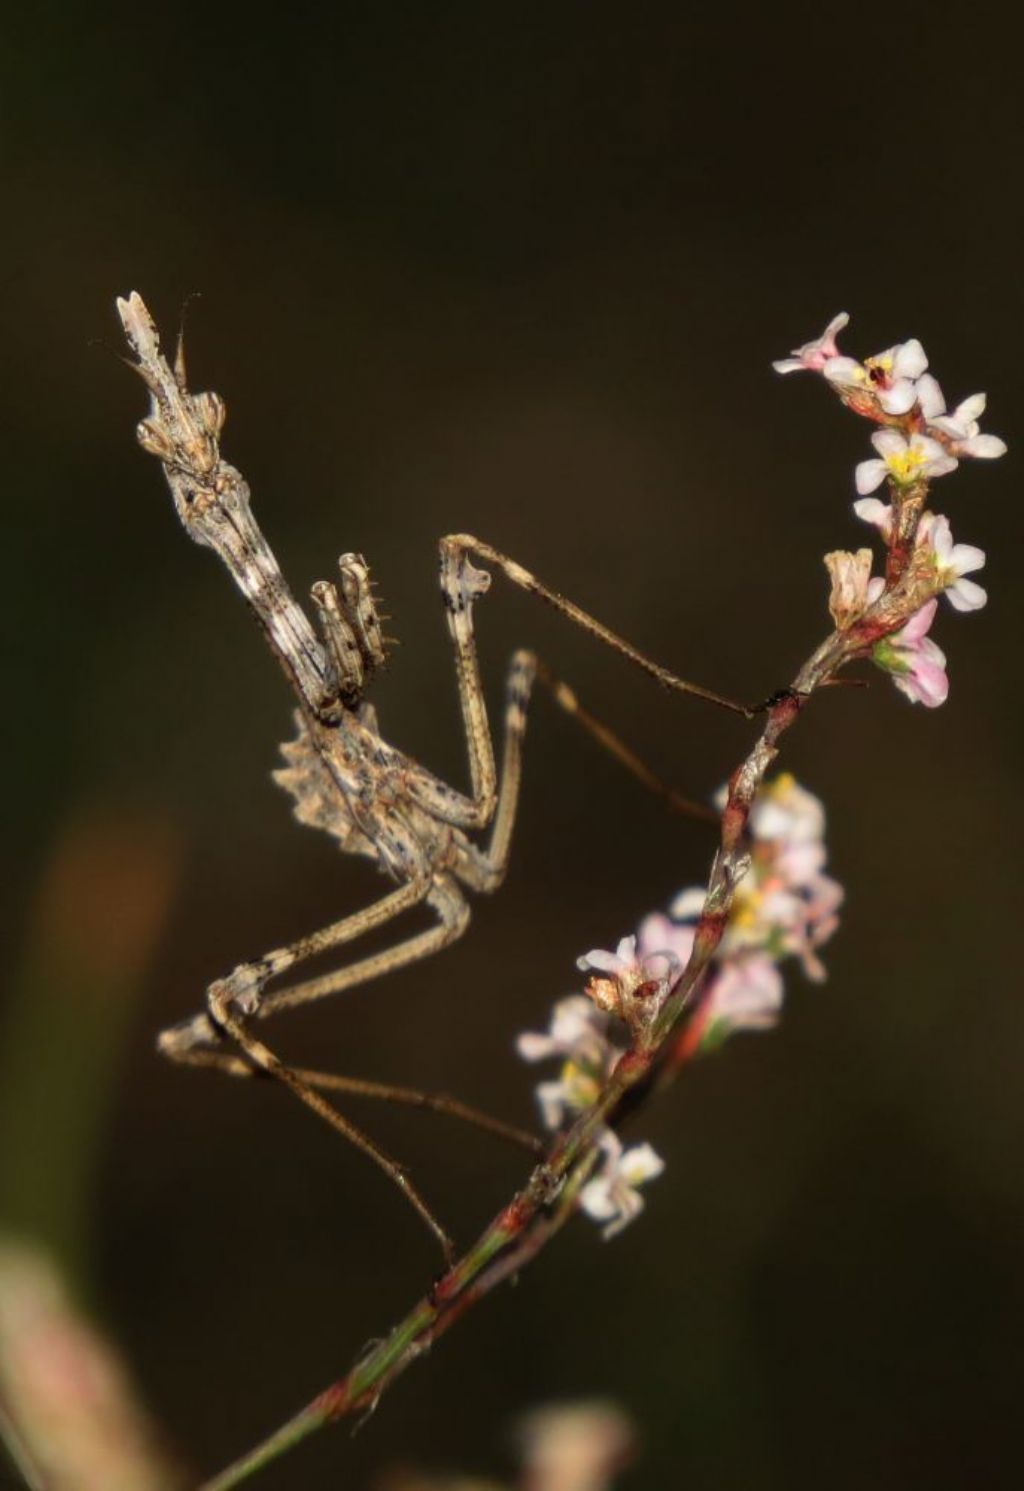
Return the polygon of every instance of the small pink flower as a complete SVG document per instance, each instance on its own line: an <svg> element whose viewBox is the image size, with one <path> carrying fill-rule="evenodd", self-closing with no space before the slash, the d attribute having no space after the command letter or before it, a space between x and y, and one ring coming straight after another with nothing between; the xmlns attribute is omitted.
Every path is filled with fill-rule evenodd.
<svg viewBox="0 0 1024 1491"><path fill-rule="evenodd" d="M937 515L926 527L924 541L930 543L933 552L937 574L943 593L955 609L966 612L979 609L987 603L987 592L975 582L961 577L984 567L986 555L976 546L953 543L949 521L945 516Z"/></svg>
<svg viewBox="0 0 1024 1491"><path fill-rule="evenodd" d="M673 985L687 965L692 954L695 937L695 928L691 925L684 925L660 913L650 913L641 924L637 936L638 950L645 964L650 964L650 960L659 959L671 960L675 976L672 980ZM701 898L705 893L701 890Z"/></svg>
<svg viewBox="0 0 1024 1491"><path fill-rule="evenodd" d="M605 1157L600 1170L583 1188L580 1194L580 1203L584 1211L595 1220L606 1223L601 1234L606 1240L616 1235L643 1210L644 1202L638 1189L641 1184L660 1175L664 1169L664 1163L651 1146L645 1143L624 1150L618 1136L608 1129L601 1140L601 1148Z"/></svg>
<svg viewBox="0 0 1024 1491"><path fill-rule="evenodd" d="M874 491L887 477L899 486L908 485L950 472L955 469L958 463L955 457L948 455L940 443L927 436L914 434L908 439L891 428L874 432L871 438L879 457L859 463L855 474L857 492L864 496Z"/></svg>
<svg viewBox="0 0 1024 1491"><path fill-rule="evenodd" d="M817 954L817 949L832 938L839 925L838 910L846 896L843 887L832 877L821 873L804 887L805 896L802 921L795 929L790 949L801 961L805 974L817 983L827 978L826 968Z"/></svg>
<svg viewBox="0 0 1024 1491"><path fill-rule="evenodd" d="M827 858L824 840L825 814L821 801L785 772L759 788L749 815L750 854L748 868L739 880L723 934L714 952L708 982L692 1027L699 1042L712 1036L708 1000L714 996L719 1035L727 1033L730 1021L737 1028L764 1028L773 1022L782 998L782 983L775 966L787 956L798 957L810 979L821 980L826 974L816 950L831 937L838 925L837 911L843 899L843 888L823 871ZM688 887L670 904L671 921L652 915L640 931L644 945L676 954L683 966L688 960L707 893L700 887ZM880 578L868 584L869 602L885 582ZM714 798L719 807L725 805L725 787Z"/></svg>
<svg viewBox="0 0 1024 1491"><path fill-rule="evenodd" d="M764 952L737 956L724 962L710 984L700 1014L705 1035L715 1040L733 1031L769 1029L777 1023L782 1006L784 991L783 979L774 959Z"/></svg>
<svg viewBox="0 0 1024 1491"><path fill-rule="evenodd" d="M829 323L824 332L818 338L795 349L790 357L773 362L772 367L777 373L785 374L800 370L822 372L829 361L839 356L835 337L849 322L849 315L844 312L834 317Z"/></svg>
<svg viewBox="0 0 1024 1491"><path fill-rule="evenodd" d="M891 674L897 687L913 702L935 709L946 701L949 687L945 666L945 653L927 636L937 611L938 601L934 598L920 608L901 630L883 639L874 646L872 657L878 667Z"/></svg>

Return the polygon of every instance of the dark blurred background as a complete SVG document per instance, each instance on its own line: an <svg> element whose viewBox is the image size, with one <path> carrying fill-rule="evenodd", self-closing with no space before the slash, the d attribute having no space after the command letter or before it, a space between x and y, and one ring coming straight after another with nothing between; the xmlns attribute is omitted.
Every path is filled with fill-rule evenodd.
<svg viewBox="0 0 1024 1491"><path fill-rule="evenodd" d="M621 1400L643 1427L632 1489L1006 1487L1020 1484L1024 1063L1019 981L1020 556L1021 92L1017 34L983 7L967 26L961 9L341 3L328 16L304 7L22 7L4 22L5 812L3 1174L8 1225L60 1248L185 1461L213 1470L333 1378L419 1294L437 1265L430 1240L385 1180L276 1091L173 1069L154 1056L155 1031L198 1007L204 984L238 960L358 907L381 891L374 872L293 823L268 774L291 720L282 678L218 565L184 539L155 463L134 447L144 390L120 364L113 295L141 289L171 340L186 295L191 377L228 399L227 454L251 480L258 516L300 595L349 548L370 557L402 645L375 694L387 736L459 785L466 781L453 671L434 575L437 536L466 528L499 545L683 675L748 700L781 686L826 629L824 551L868 541L849 506L869 432L810 378L774 379L768 365L847 308L846 348L859 355L920 335L952 403L982 387L1011 457L941 482L956 537L987 550L988 609L963 619L944 607L936 636L950 656L950 703L934 714L909 706L885 680L820 698L786 743L786 763L829 805L831 866L849 890L824 989L791 972L785 1025L702 1064L637 1128L668 1160L642 1221L609 1247L584 1223L410 1373L359 1435L325 1434L258 1482L276 1488L368 1487L395 1462L501 1472L503 1426L537 1401L595 1393ZM323 1068L447 1089L526 1123L536 1074L516 1061L511 1042L576 985L575 956L613 941L708 869L708 829L669 818L541 696L531 722L521 820L508 884L442 958L279 1024L285 1053ZM695 795L710 794L741 754L751 729L694 701L667 698L527 598L497 581L477 620L493 710L509 650L531 644L664 775ZM442 1119L349 1109L403 1157L463 1241L473 1236L524 1172L520 1159Z"/></svg>

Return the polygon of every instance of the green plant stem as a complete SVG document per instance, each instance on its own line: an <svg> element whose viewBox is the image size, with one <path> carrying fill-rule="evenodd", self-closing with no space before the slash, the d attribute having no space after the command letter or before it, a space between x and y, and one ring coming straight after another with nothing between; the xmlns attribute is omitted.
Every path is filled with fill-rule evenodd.
<svg viewBox="0 0 1024 1491"><path fill-rule="evenodd" d="M458 1290L447 1303L440 1303L433 1290L410 1311L385 1341L368 1353L346 1377L325 1390L265 1441L201 1487L199 1491L228 1491L330 1422L357 1413L370 1414L388 1384L449 1329L470 1307L527 1264L575 1212L579 1192L598 1157L594 1148L568 1178L553 1209L526 1233L515 1219L502 1212L441 1284Z"/></svg>
<svg viewBox="0 0 1024 1491"><path fill-rule="evenodd" d="M796 720L811 694L848 662L865 654L878 636L899 629L920 604L920 598L889 592L871 614L844 632L832 632L803 665L791 686L773 698L754 746L730 778L721 821L721 842L713 864L689 964L667 999L644 1044L624 1053L597 1099L553 1145L522 1188L468 1250L380 1344L363 1356L346 1376L327 1388L263 1443L202 1486L199 1491L229 1491L313 1433L340 1418L371 1411L387 1387L461 1316L506 1278L533 1259L574 1212L580 1187L597 1159L597 1144L605 1128L613 1125L626 1096L639 1087L644 1097L659 1084L648 1080L659 1075L658 1057L670 1053L670 1038L720 942L738 884L746 870L746 829L755 794L777 752L778 739Z"/></svg>

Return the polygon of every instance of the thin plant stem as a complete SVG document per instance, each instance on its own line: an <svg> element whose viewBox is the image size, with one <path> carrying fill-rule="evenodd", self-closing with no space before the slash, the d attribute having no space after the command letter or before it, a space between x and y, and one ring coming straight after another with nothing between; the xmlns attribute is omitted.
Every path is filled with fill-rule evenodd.
<svg viewBox="0 0 1024 1491"><path fill-rule="evenodd" d="M357 1363L348 1376L324 1391L269 1438L204 1485L199 1491L229 1491L321 1428L341 1417L371 1413L388 1384L439 1339L465 1312L497 1286L526 1266L576 1211L579 1193L597 1159L595 1148L574 1169L549 1212L529 1231L524 1233L508 1210L496 1219L456 1267L462 1282L460 1290L447 1303L438 1300L435 1290L422 1299L382 1342Z"/></svg>
<svg viewBox="0 0 1024 1491"><path fill-rule="evenodd" d="M615 1123L628 1098L639 1087L647 1094L664 1084L650 1079L674 1074L666 1061L659 1073L659 1058L671 1055L671 1039L704 975L724 932L737 887L747 867L746 830L755 795L778 751L779 739L797 719L811 694L829 681L848 662L865 654L878 636L899 628L913 611L912 596L900 601L893 595L885 615L830 634L803 665L790 687L774 697L753 747L729 779L720 836L689 963L664 1004L643 1045L636 1045L621 1057L594 1103L560 1136L520 1190L473 1244L379 1345L364 1355L345 1377L328 1387L265 1441L201 1487L199 1491L230 1491L312 1434L340 1418L371 1411L391 1383L441 1335L510 1274L517 1272L544 1248L574 1210L579 1187L595 1161L601 1134Z"/></svg>

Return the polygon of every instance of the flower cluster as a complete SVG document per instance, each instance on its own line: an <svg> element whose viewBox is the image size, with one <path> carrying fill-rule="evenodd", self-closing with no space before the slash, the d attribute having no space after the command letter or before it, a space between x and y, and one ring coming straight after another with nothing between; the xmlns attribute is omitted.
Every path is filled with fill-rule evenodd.
<svg viewBox="0 0 1024 1491"><path fill-rule="evenodd" d="M944 457L951 461L933 475L951 471L962 457L995 458L1005 453L1007 445L998 437L980 433L978 421L985 409L986 397L982 392L968 397L949 413L940 385L927 370L929 361L921 343L915 338L860 361L840 353L835 339L851 318L844 312L834 317L820 337L794 350L791 357L773 362L774 371L785 374L803 369L820 373L850 408L880 424L903 428L918 441L902 439L899 447L889 444L890 469L906 482L924 463Z"/></svg>
<svg viewBox="0 0 1024 1491"><path fill-rule="evenodd" d="M708 1048L738 1029L766 1029L777 1023L784 993L779 963L795 956L809 978L819 982L827 976L817 950L834 934L843 897L841 885L825 873L824 810L820 800L798 784L791 774L785 773L764 784L755 799L749 819L750 866L737 887L726 928L716 950L712 971L693 1010L687 1032L691 1045ZM647 947L669 936L677 953L684 938L693 941L704 900L704 890L696 886L680 893L670 907L670 918L649 917L640 932ZM718 806L725 806L724 790L718 797Z"/></svg>
<svg viewBox="0 0 1024 1491"><path fill-rule="evenodd" d="M776 1024L784 998L780 962L794 956L813 980L826 976L816 950L835 932L843 892L825 872L824 811L821 802L786 773L761 787L749 816L749 869L736 891L728 921L704 981L697 986L682 1038L689 1053L715 1048L735 1030L765 1030ZM589 974L585 992L557 1003L548 1034L521 1034L517 1043L519 1054L531 1061L554 1057L562 1062L559 1078L538 1084L537 1098L545 1124L555 1130L591 1106L627 1047L643 1043L652 1022L684 974L692 954L706 893L696 886L678 894L667 915L655 912L645 917L636 934L622 939L614 951L592 950L578 960L579 971ZM660 1174L664 1164L647 1143L624 1150L617 1136L607 1129L600 1140L601 1166L580 1192L581 1207L612 1236L643 1210L639 1184Z"/></svg>
<svg viewBox="0 0 1024 1491"><path fill-rule="evenodd" d="M538 1084L537 1095L544 1123L557 1131L593 1105L625 1052L650 1050L660 1028L658 1018L674 990L687 1001L687 1019L668 1052L672 1064L712 1048L735 1031L772 1028L784 1002L780 963L794 957L812 980L826 977L818 951L836 930L843 891L825 871L824 812L820 801L786 773L760 787L747 821L749 852L708 966L697 965L690 981L682 986L699 937L714 927L703 888L687 888L671 903L670 914L652 913L612 951L593 949L577 961L588 980L584 992L556 1004L549 1034L523 1034L517 1049L529 1061L555 1057L562 1063L558 1078ZM985 553L973 546L954 542L948 517L925 509L930 484L968 458L992 459L1005 453L1004 441L979 429L986 396L973 394L950 411L920 341L910 339L861 362L840 353L836 339L850 318L841 312L820 336L773 365L780 374L803 370L819 373L847 406L881 427L871 436L875 454L855 468L856 515L877 530L887 549L884 574L872 577L873 550L835 551L824 557L831 579L829 607L839 638L847 637L841 660L869 656L910 700L934 708L949 694L944 654L928 635L942 594L956 611L978 610L988 597L970 575L984 567ZM598 1135L597 1165L580 1192L580 1205L612 1237L643 1209L639 1184L660 1174L664 1164L647 1143L624 1149L616 1133L606 1128ZM872 494L886 482L889 502Z"/></svg>
<svg viewBox="0 0 1024 1491"><path fill-rule="evenodd" d="M535 1091L545 1126L556 1130L592 1105L627 1046L612 1038L610 1011L581 994L557 1002L548 1034L528 1032L517 1037L517 1051L528 1062L555 1057L562 1062L559 1078L539 1083ZM579 1204L595 1220L603 1223L603 1237L613 1237L644 1208L638 1185L662 1172L663 1163L648 1143L625 1149L613 1131L605 1129L599 1142L600 1155L598 1171L583 1185ZM640 984L641 961L637 959L635 937L622 940L616 954L592 954L602 977L591 981L611 987L621 978L624 989Z"/></svg>
<svg viewBox="0 0 1024 1491"><path fill-rule="evenodd" d="M944 653L928 635L937 610L934 598L943 593L957 611L978 610L987 600L985 589L965 576L983 567L986 555L975 546L954 543L948 518L923 510L930 481L955 470L962 458L994 459L1007 449L1000 437L980 432L979 422L987 401L983 392L970 396L949 412L941 386L930 372L922 344L914 338L860 362L839 352L836 338L850 318L843 312L831 321L823 334L772 365L782 374L805 369L821 374L848 407L882 426L870 437L876 454L855 467L856 514L877 529L889 552L885 576L871 577L871 550L837 551L824 557L832 581L829 608L838 630L847 631L899 585L915 604L909 621L872 643L871 658L910 700L935 708L949 696ZM887 481L890 503L870 495Z"/></svg>

